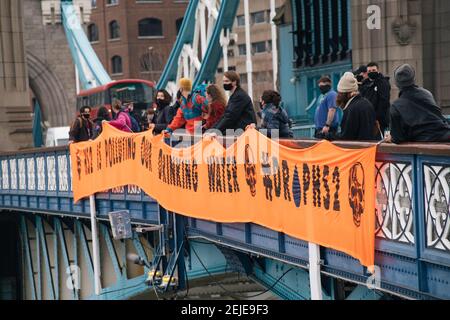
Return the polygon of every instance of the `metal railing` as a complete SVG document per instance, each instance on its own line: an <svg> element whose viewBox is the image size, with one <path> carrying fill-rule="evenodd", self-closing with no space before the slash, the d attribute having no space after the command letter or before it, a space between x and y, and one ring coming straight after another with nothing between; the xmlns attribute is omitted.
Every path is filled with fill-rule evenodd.
<svg viewBox="0 0 450 320"><path fill-rule="evenodd" d="M450 145L440 144L433 145L413 144L401 146L383 144L379 147L376 164L376 263L381 273L382 290L414 298L450 298ZM0 154L0 210L23 211L85 218L89 218L89 200L74 204L72 198L70 160L68 147L37 149L21 152ZM308 246L305 242L254 224L223 224L188 218L188 233L190 237L201 237L249 253L265 256L292 264L305 267L308 260ZM96 205L100 219L107 219L107 212L128 208L135 224L158 224L158 204L135 186L126 186L96 194ZM322 248L323 272L362 284L369 276L366 270L354 259L340 252ZM280 142L291 147L302 148L312 146L316 140L286 140ZM348 148L369 147L372 143L340 142L338 146Z"/></svg>

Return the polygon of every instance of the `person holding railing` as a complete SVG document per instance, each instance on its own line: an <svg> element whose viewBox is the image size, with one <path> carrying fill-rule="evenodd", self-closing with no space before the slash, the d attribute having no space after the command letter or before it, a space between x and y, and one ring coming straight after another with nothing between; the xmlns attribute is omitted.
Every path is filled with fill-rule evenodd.
<svg viewBox="0 0 450 320"><path fill-rule="evenodd" d="M225 133L227 129L231 129L235 130L240 129L244 130L249 125L256 122L256 116L251 99L247 93L240 86L240 75L234 71L228 71L224 73L223 82L224 89L231 94L224 114L218 122L213 128Z"/></svg>
<svg viewBox="0 0 450 320"><path fill-rule="evenodd" d="M123 109L122 108L122 104L120 100L116 99L114 99L112 104L113 118L114 120L109 121L108 123L112 126L122 131L127 132L132 132L131 126L132 126L129 114Z"/></svg>
<svg viewBox="0 0 450 320"><path fill-rule="evenodd" d="M163 132L166 133L171 133L185 126L188 133L193 134L198 123L200 126L202 122L202 110L205 104L207 103L204 90L205 90L205 85L201 85L192 94L192 80L185 78L181 78L179 84L181 95L181 104L175 116L172 121Z"/></svg>

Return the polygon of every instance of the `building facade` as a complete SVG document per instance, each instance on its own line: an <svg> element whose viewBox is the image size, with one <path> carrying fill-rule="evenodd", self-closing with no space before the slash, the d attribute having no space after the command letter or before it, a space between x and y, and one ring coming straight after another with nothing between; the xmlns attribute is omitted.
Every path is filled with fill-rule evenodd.
<svg viewBox="0 0 450 320"><path fill-rule="evenodd" d="M250 22L250 30L251 54L253 69L253 101L257 102L265 89L274 89L272 53L273 48L272 44L271 21L270 0L249 0ZM229 70L234 70L240 74L243 88L247 91L248 85L246 59L245 17L244 14L244 1L240 1L240 3L232 31L235 35L235 41L229 46L228 57ZM223 68L223 64L221 63L218 69L216 82L222 84ZM275 4L277 9L283 4L284 0L276 0Z"/></svg>
<svg viewBox="0 0 450 320"><path fill-rule="evenodd" d="M280 88L290 114L299 124L309 122L313 119L315 107L320 100L320 94L316 81L323 75L331 75L335 87L343 72L353 70L360 66L373 61L379 63L381 72L390 77L392 86L391 97L392 101L398 97L398 92L393 79L395 67L407 62L415 67L417 72L417 84L431 91L446 114L450 114L450 2L443 0L340 0L333 1L322 0L285 0L277 20L279 34L280 56Z"/></svg>
<svg viewBox="0 0 450 320"><path fill-rule="evenodd" d="M172 48L181 25L186 8L189 1L175 0L92 0L92 10L91 21L87 28L87 34L97 55L108 72L114 80L130 78L134 78L158 81Z"/></svg>

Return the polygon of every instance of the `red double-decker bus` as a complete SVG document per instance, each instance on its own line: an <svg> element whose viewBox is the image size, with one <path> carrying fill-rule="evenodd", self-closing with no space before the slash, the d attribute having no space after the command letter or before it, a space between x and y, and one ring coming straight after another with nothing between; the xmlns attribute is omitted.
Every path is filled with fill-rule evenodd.
<svg viewBox="0 0 450 320"><path fill-rule="evenodd" d="M123 80L114 81L98 87L80 92L77 96L77 111L83 106L90 106L92 109L92 116L96 118L97 111L102 105L111 110L111 104L114 98L119 99L123 104L132 103L134 104L134 112L138 114L145 112L152 104L155 91L155 83L150 81L135 79L125 79Z"/></svg>

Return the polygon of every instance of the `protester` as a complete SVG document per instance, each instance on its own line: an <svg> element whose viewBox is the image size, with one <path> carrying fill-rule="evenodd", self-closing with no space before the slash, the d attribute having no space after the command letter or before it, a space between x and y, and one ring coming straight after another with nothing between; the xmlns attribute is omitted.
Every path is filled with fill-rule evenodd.
<svg viewBox="0 0 450 320"><path fill-rule="evenodd" d="M362 96L369 100L372 104L374 108L376 115L376 119L380 127L382 134L388 129L389 125L390 94L391 90L391 86L389 82L389 77L385 77L382 73L379 72L379 68L378 63L372 62L367 65L367 70L369 79L368 83L364 85L361 92Z"/></svg>
<svg viewBox="0 0 450 320"><path fill-rule="evenodd" d="M87 141L93 139L94 133L94 123L90 119L91 107L89 106L80 107L79 114L75 120L72 124L69 131L69 144L75 142L80 142Z"/></svg>
<svg viewBox="0 0 450 320"><path fill-rule="evenodd" d="M216 123L220 120L224 113L227 102L224 92L215 84L210 84L206 89L206 96L208 103L203 110L203 114L202 116L206 123L203 126L204 131L213 128Z"/></svg>
<svg viewBox="0 0 450 320"><path fill-rule="evenodd" d="M358 83L359 89L360 94L364 96L367 86L370 82L370 80L368 75L367 66L365 65L363 65L361 66L353 72L356 78Z"/></svg>
<svg viewBox="0 0 450 320"><path fill-rule="evenodd" d="M324 97L320 104L316 110L314 122L315 126L315 138L322 139L329 139L331 140L335 138L338 130L339 122L336 104L337 93L332 89L332 80L327 76L323 76L318 82L319 88Z"/></svg>
<svg viewBox="0 0 450 320"><path fill-rule="evenodd" d="M244 130L249 125L256 122L256 116L251 99L247 93L240 87L240 79L239 74L234 71L228 71L224 73L223 82L224 89L231 93L224 115L213 128L225 133L227 129L231 129L235 130L240 129Z"/></svg>
<svg viewBox="0 0 450 320"><path fill-rule="evenodd" d="M393 143L413 142L450 142L450 126L442 113L441 109L437 104L432 94L427 90L416 85L415 80L415 71L413 67L407 63L395 69L395 82L400 91L399 98L393 102L390 113L391 131L391 137L386 140Z"/></svg>
<svg viewBox="0 0 450 320"><path fill-rule="evenodd" d="M290 129L290 120L286 111L281 105L281 96L278 92L271 90L265 90L260 98L261 112L261 125L258 129L266 129L268 137L275 137L274 131L276 130L279 138L293 138L293 133ZM256 124L252 124L248 127L252 127L256 128Z"/></svg>
<svg viewBox="0 0 450 320"><path fill-rule="evenodd" d="M181 94L181 104L175 116L172 121L164 131L170 133L185 126L186 130L191 134L194 134L195 128L199 124L201 127L202 117L202 109L206 103L206 99L203 85L198 88L192 93L192 83L190 79L182 78L179 83Z"/></svg>
<svg viewBox="0 0 450 320"><path fill-rule="evenodd" d="M110 121L111 119L111 115L109 109L103 106L98 109L96 120L95 118L94 123L94 139L98 137L101 134L102 130L102 122L105 121Z"/></svg>
<svg viewBox="0 0 450 320"><path fill-rule="evenodd" d="M339 136L341 140L366 141L375 140L376 124L375 112L373 107L370 102L358 93L358 83L352 72L346 72L339 82L338 87L337 105L343 109L343 117L341 125L341 132Z"/></svg>
<svg viewBox="0 0 450 320"><path fill-rule="evenodd" d="M131 127L132 126L131 122L130 117L127 112L123 109L122 108L122 104L120 100L116 99L114 99L112 104L112 108L114 116L114 120L110 121L109 122L110 125L122 131L127 132L132 132Z"/></svg>
<svg viewBox="0 0 450 320"><path fill-rule="evenodd" d="M158 90L155 99L154 105L156 106L154 109L154 115L150 123L149 129L153 129L154 134L159 134L172 122L174 115L172 107L170 105L172 99L170 95L166 90L162 89L163 90Z"/></svg>
<svg viewBox="0 0 450 320"><path fill-rule="evenodd" d="M131 122L131 127L129 128L133 131L131 132L140 132L141 130L140 117L137 115L136 114L134 110L134 104L131 102L126 105L125 112L127 112Z"/></svg>

